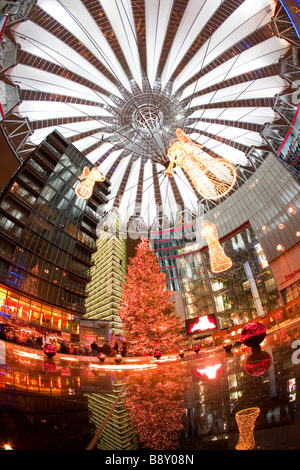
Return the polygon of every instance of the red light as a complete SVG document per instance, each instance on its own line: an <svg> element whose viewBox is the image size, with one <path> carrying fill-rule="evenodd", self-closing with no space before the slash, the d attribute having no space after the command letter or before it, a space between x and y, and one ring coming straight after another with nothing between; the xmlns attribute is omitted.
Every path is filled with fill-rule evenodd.
<svg viewBox="0 0 300 470"><path fill-rule="evenodd" d="M294 215L295 213L296 215L296 211L293 207L289 207L288 210L289 213Z"/></svg>

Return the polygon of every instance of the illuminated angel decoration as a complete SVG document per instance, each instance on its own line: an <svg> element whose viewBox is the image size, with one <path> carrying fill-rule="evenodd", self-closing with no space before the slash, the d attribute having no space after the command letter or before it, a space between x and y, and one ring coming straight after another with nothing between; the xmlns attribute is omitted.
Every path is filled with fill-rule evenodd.
<svg viewBox="0 0 300 470"><path fill-rule="evenodd" d="M173 168L177 166L184 169L189 176L196 190L206 199L215 200L220 198L227 194L232 189L236 182L237 174L235 166L222 158L209 158L201 155L203 146L192 142L181 129L176 129L177 140L173 140L167 154L170 161L169 165L164 174L170 177L173 177Z"/></svg>
<svg viewBox="0 0 300 470"><path fill-rule="evenodd" d="M77 196L83 199L89 199L92 195L94 187L96 181L101 181L101 182L105 181L105 177L95 166L91 171L88 167L84 167L82 173L79 177L79 179L83 179L83 181L79 184L75 190L75 192Z"/></svg>
<svg viewBox="0 0 300 470"><path fill-rule="evenodd" d="M213 273L218 273L223 272L231 268L233 264L232 260L226 255L219 241L218 236L217 229L215 225L207 221L205 221L203 225L203 229L201 233L205 239L208 245L210 256L211 269Z"/></svg>

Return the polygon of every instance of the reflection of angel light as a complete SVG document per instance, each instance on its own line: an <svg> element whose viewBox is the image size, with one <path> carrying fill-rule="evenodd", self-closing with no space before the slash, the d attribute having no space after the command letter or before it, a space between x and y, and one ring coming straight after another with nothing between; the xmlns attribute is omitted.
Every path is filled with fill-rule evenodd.
<svg viewBox="0 0 300 470"><path fill-rule="evenodd" d="M195 372L197 376L201 377L203 376L211 380L216 378L222 367L222 365L221 364L217 364L213 366L208 366L204 369L195 369Z"/></svg>
<svg viewBox="0 0 300 470"><path fill-rule="evenodd" d="M176 129L177 140L172 141L168 153L168 157L170 161L169 165L165 173L169 177L173 176L173 167L177 166L184 169L189 176L196 190L205 198L213 200L221 198L229 192L235 184L237 176L235 166L231 163L221 158L212 158L201 156L203 146L193 143L181 129Z"/></svg>
<svg viewBox="0 0 300 470"><path fill-rule="evenodd" d="M76 195L81 198L83 199L87 199L91 197L92 195L94 186L96 181L101 181L101 182L105 181L105 178L100 171L96 167L91 170L90 171L88 167L84 167L82 173L79 177L79 179L83 179L83 181L79 184L75 190Z"/></svg>
<svg viewBox="0 0 300 470"><path fill-rule="evenodd" d="M254 408L250 408L243 410L239 411L236 415L236 420L238 425L239 431L239 440L236 446L236 450L252 450L255 446L255 442L253 432L254 432L255 422L257 418L260 413L260 409L256 407L252 407Z"/></svg>
<svg viewBox="0 0 300 470"><path fill-rule="evenodd" d="M207 316L203 316L205 317L201 317L192 325L191 326L189 330L189 333L197 332L198 331L205 331L211 329L216 328L216 324Z"/></svg>
<svg viewBox="0 0 300 470"><path fill-rule="evenodd" d="M213 273L218 273L223 272L231 268L233 264L231 258L227 257L219 241L218 236L217 229L215 225L206 221L205 221L203 225L203 229L202 234L204 238L205 238L209 248L210 257L211 269Z"/></svg>

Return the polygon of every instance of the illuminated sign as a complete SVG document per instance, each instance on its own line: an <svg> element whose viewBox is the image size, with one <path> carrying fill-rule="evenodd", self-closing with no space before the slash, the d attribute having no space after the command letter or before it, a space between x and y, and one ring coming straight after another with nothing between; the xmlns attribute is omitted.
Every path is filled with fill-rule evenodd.
<svg viewBox="0 0 300 470"><path fill-rule="evenodd" d="M300 27L300 0L292 0L294 1L288 0L280 0L290 19L293 24L299 38L300 36L300 31L299 33Z"/></svg>
<svg viewBox="0 0 300 470"><path fill-rule="evenodd" d="M222 365L220 364L214 364L216 365L208 366L204 369L194 369L194 371L197 376L201 378L205 378L211 380L215 379L221 371L222 367Z"/></svg>
<svg viewBox="0 0 300 470"><path fill-rule="evenodd" d="M198 333L210 330L216 328L216 324L214 318L211 316L206 315L206 316L196 318L192 319L186 321L186 326L188 334Z"/></svg>

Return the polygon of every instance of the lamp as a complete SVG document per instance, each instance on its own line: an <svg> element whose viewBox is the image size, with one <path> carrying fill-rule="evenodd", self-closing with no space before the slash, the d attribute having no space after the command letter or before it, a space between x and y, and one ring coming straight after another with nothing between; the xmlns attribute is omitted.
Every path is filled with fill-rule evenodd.
<svg viewBox="0 0 300 470"><path fill-rule="evenodd" d="M203 146L192 142L181 129L176 129L177 140L173 140L167 154L170 161L169 165L165 173L166 176L173 177L173 169L175 165L181 168L188 174L197 192L206 199L215 200L221 198L231 190L236 182L237 174L235 167L233 164L221 158L210 158L201 156Z"/></svg>

